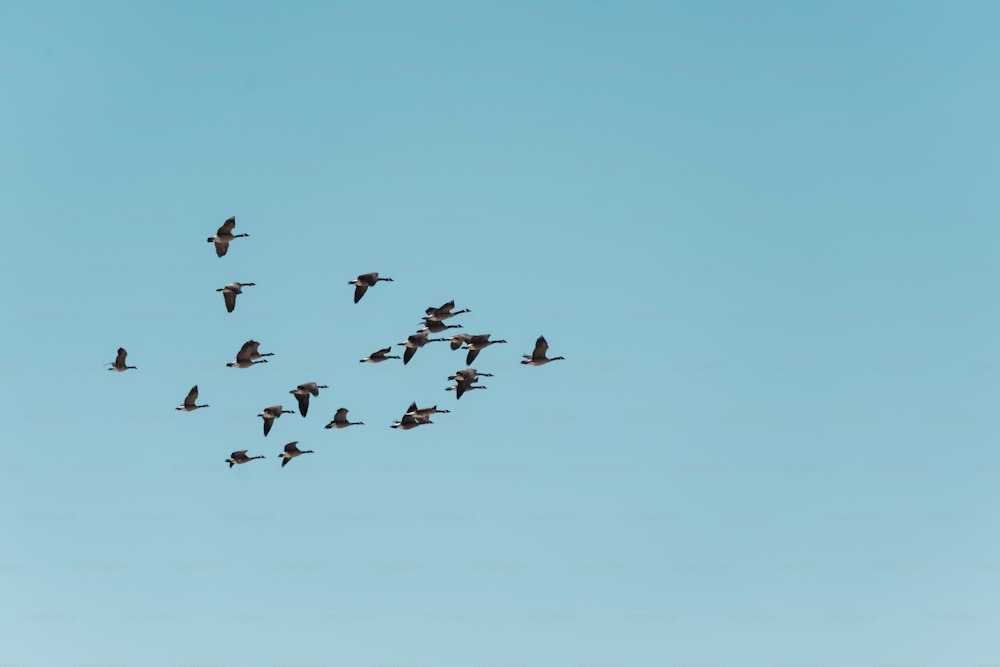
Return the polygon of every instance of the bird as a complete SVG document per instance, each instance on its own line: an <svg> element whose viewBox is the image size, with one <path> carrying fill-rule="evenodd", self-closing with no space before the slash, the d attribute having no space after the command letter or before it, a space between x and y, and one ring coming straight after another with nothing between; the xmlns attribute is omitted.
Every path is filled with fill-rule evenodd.
<svg viewBox="0 0 1000 667"><path fill-rule="evenodd" d="M227 253L229 244L233 239L241 237L248 237L248 233L234 234L232 232L236 224L235 216L227 219L217 231L217 235L206 239L210 243L214 243L217 255L220 258Z"/></svg>
<svg viewBox="0 0 1000 667"><path fill-rule="evenodd" d="M175 409L179 411L190 412L200 408L205 408L210 406L208 405L197 405L196 403L198 395L198 387L196 384L189 392L184 400L183 404Z"/></svg>
<svg viewBox="0 0 1000 667"><path fill-rule="evenodd" d="M229 463L230 468L237 464L243 464L255 459L261 459L266 458L262 455L250 457L246 454L247 450L233 451L230 458L225 461Z"/></svg>
<svg viewBox="0 0 1000 667"><path fill-rule="evenodd" d="M443 338L428 338L428 334L424 333L417 333L409 335L407 340L397 344L406 347L403 357L404 365L408 363L418 349L422 347L429 342L442 342L448 340Z"/></svg>
<svg viewBox="0 0 1000 667"><path fill-rule="evenodd" d="M546 355L548 348L548 344L544 336L539 336L535 344L533 352L529 355L521 355L525 358L520 363L533 366L540 366L555 360L564 360L564 357L560 356L549 358Z"/></svg>
<svg viewBox="0 0 1000 667"><path fill-rule="evenodd" d="M129 369L136 369L136 366L130 366L126 365L127 350L119 346L115 361L108 363L110 371L123 372Z"/></svg>
<svg viewBox="0 0 1000 667"><path fill-rule="evenodd" d="M386 347L374 352L368 357L358 360L362 363L378 363L390 359L399 359L399 355L387 355L391 351L391 347Z"/></svg>
<svg viewBox="0 0 1000 667"><path fill-rule="evenodd" d="M236 357L236 361L227 363L227 367L244 368L248 368L255 364L262 363L267 363L267 360L261 357L271 356L275 353L259 353L258 349L261 342L250 340L243 344Z"/></svg>
<svg viewBox="0 0 1000 667"><path fill-rule="evenodd" d="M463 394L467 391L477 389L486 389L486 386L477 384L473 384L473 381L462 379L456 379L456 384L451 386L446 387L446 391L454 391L456 394L456 399L460 399Z"/></svg>
<svg viewBox="0 0 1000 667"><path fill-rule="evenodd" d="M425 317L424 320L425 327L417 333L423 333L427 334L432 333L439 333L451 328L462 328L462 325L458 324L452 325L445 325L442 321L432 318Z"/></svg>
<svg viewBox="0 0 1000 667"><path fill-rule="evenodd" d="M478 355L480 351L493 344L508 342L504 340L489 340L490 334L472 335L465 345L464 349L468 350L465 364L470 365Z"/></svg>
<svg viewBox="0 0 1000 667"><path fill-rule="evenodd" d="M325 385L319 385L314 382L309 382L298 385L296 389L290 391L297 399L300 413L304 418L307 414L309 403L309 395L318 396L320 388L329 388Z"/></svg>
<svg viewBox="0 0 1000 667"><path fill-rule="evenodd" d="M429 408L418 408L416 403L414 401L409 407L405 415L413 416L419 420L424 421L429 420L430 415L437 413L448 413L451 411L444 409L438 409L436 405Z"/></svg>
<svg viewBox="0 0 1000 667"><path fill-rule="evenodd" d="M378 272L373 272L359 275L355 280L349 281L350 284L356 285L354 297L354 303L358 303L369 287L373 286L380 281L393 281L392 278L379 277Z"/></svg>
<svg viewBox="0 0 1000 667"><path fill-rule="evenodd" d="M452 300L439 307L429 307L425 309L426 319L430 318L440 321L444 320L459 314L470 312L471 311L467 308L452 312L455 305L454 300Z"/></svg>
<svg viewBox="0 0 1000 667"><path fill-rule="evenodd" d="M481 373L473 368L467 368L457 371L454 375L448 376L448 380L460 381L464 381L469 383L473 383L477 381L479 377L493 377L493 375L488 373Z"/></svg>
<svg viewBox="0 0 1000 667"><path fill-rule="evenodd" d="M342 407L337 410L333 419L325 427L326 429L343 428L353 425L363 425L363 422L350 422L347 417L348 409Z"/></svg>
<svg viewBox="0 0 1000 667"><path fill-rule="evenodd" d="M274 405L266 408L256 416L263 417L263 428L264 436L266 437L271 429L273 422L283 414L290 414L294 412L287 410L283 410L282 405Z"/></svg>
<svg viewBox="0 0 1000 667"><path fill-rule="evenodd" d="M459 333L450 337L449 340L451 350L457 350L464 344L468 342L473 338L472 334L464 333Z"/></svg>
<svg viewBox="0 0 1000 667"><path fill-rule="evenodd" d="M242 293L242 287L255 286L255 283L250 282L246 283L232 282L221 288L216 289L217 293L222 291L227 311L228 312L233 312L236 302L236 296Z"/></svg>
<svg viewBox="0 0 1000 667"><path fill-rule="evenodd" d="M427 419L420 419L414 415L404 414L404 416L399 420L391 425L392 428L400 428L404 430L408 430L421 425L434 423Z"/></svg>
<svg viewBox="0 0 1000 667"><path fill-rule="evenodd" d="M303 454L310 453L314 453L313 450L299 450L297 446L297 441L288 443L284 446L283 450L280 454L280 458L282 459L281 467L284 467L291 459Z"/></svg>

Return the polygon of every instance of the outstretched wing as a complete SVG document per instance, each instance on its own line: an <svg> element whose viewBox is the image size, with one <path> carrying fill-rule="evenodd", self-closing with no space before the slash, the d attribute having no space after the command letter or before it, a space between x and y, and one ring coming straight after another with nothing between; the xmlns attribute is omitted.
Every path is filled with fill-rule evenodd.
<svg viewBox="0 0 1000 667"><path fill-rule="evenodd" d="M295 394L298 402L299 410L300 413L304 418L307 414L309 403L309 393L303 393L301 394Z"/></svg>
<svg viewBox="0 0 1000 667"><path fill-rule="evenodd" d="M236 223L235 215L226 220L221 227L217 230L217 235L221 235L233 233L232 232L235 227Z"/></svg>
<svg viewBox="0 0 1000 667"><path fill-rule="evenodd" d="M354 299L354 303L358 303L364 295L368 288L368 285L362 284L358 284L355 288Z"/></svg>
<svg viewBox="0 0 1000 667"><path fill-rule="evenodd" d="M536 341L535 347L531 356L532 360L539 360L545 358L547 353L548 347L547 341L545 340L544 336L540 336Z"/></svg>
<svg viewBox="0 0 1000 667"><path fill-rule="evenodd" d="M223 288L223 294L227 312L233 312L236 302L236 292L231 290L227 288Z"/></svg>

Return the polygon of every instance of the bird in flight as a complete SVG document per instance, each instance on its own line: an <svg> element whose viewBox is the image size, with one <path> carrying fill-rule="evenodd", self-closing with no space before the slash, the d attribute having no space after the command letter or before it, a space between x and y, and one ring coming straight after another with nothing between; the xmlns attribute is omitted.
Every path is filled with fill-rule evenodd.
<svg viewBox="0 0 1000 667"><path fill-rule="evenodd" d="M369 287L373 286L380 281L393 281L393 278L379 277L378 272L373 272L359 275L355 280L349 281L349 284L355 285L354 303L358 303L364 295Z"/></svg>
<svg viewBox="0 0 1000 667"><path fill-rule="evenodd" d="M210 237L206 240L210 243L214 243L216 251L218 257L223 257L228 251L229 244L233 239L243 237L248 237L248 233L234 234L232 232L236 224L235 216L226 220L221 227L218 228L216 236Z"/></svg>

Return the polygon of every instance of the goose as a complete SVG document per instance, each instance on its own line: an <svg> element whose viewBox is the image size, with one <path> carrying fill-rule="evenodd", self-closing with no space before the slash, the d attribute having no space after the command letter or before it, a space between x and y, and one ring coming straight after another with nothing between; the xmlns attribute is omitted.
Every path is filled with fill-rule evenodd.
<svg viewBox="0 0 1000 667"><path fill-rule="evenodd" d="M450 346L451 350L455 350L459 349L462 345L468 342L472 339L473 335L466 333L461 333L454 335L449 338Z"/></svg>
<svg viewBox="0 0 1000 667"><path fill-rule="evenodd" d="M473 368L468 368L457 371L454 375L448 376L448 380L463 381L471 384L477 381L479 377L493 377L493 375L488 373L481 373Z"/></svg>
<svg viewBox="0 0 1000 667"><path fill-rule="evenodd" d="M210 243L214 243L217 255L220 258L227 253L229 244L233 239L241 237L248 237L248 233L234 234L232 232L236 224L235 216L226 220L222 226L218 228L217 235L206 239Z"/></svg>
<svg viewBox="0 0 1000 667"><path fill-rule="evenodd" d="M369 287L373 286L380 281L393 281L392 278L379 277L378 272L373 272L359 275L355 280L349 281L349 284L356 285L354 297L354 303L358 303Z"/></svg>
<svg viewBox="0 0 1000 667"><path fill-rule="evenodd" d="M179 411L190 412L200 408L210 407L207 405L197 405L196 403L198 395L198 387L196 384L188 393L182 405L175 409Z"/></svg>
<svg viewBox="0 0 1000 667"><path fill-rule="evenodd" d="M263 418L263 428L264 436L266 437L271 429L273 422L283 414L290 414L294 412L287 410L283 410L282 405L274 405L266 408L256 416Z"/></svg>
<svg viewBox="0 0 1000 667"><path fill-rule="evenodd" d="M292 459L300 455L308 453L314 453L313 450L299 450L297 446L297 441L288 443L284 446L283 451L279 456L282 460L281 467L283 467Z"/></svg>
<svg viewBox="0 0 1000 667"><path fill-rule="evenodd" d="M459 314L470 312L471 311L467 308L452 312L455 305L454 300L452 300L439 307L429 307L425 309L426 319L434 319L440 321L453 317Z"/></svg>
<svg viewBox="0 0 1000 667"><path fill-rule="evenodd" d="M129 369L136 369L136 366L130 366L126 365L127 350L119 346L115 361L108 363L110 371L123 372Z"/></svg>
<svg viewBox="0 0 1000 667"><path fill-rule="evenodd" d="M404 416L399 420L391 425L392 428L397 428L407 430L414 428L421 425L434 423L428 419L422 419L410 414L404 414Z"/></svg>
<svg viewBox="0 0 1000 667"><path fill-rule="evenodd" d="M242 293L242 287L255 286L255 283L250 282L246 283L232 282L221 288L216 289L217 293L222 291L227 311L228 312L233 312L236 302L236 296Z"/></svg>
<svg viewBox="0 0 1000 667"><path fill-rule="evenodd" d="M417 333L409 335L406 342L397 343L398 345L406 347L403 357L404 365L408 363L418 349L422 347L429 342L442 342L448 340L443 338L428 338L428 333Z"/></svg>
<svg viewBox="0 0 1000 667"><path fill-rule="evenodd" d="M493 344L508 342L504 340L489 340L490 334L473 335L466 343L464 349L468 350L465 364L470 365L478 355L480 351Z"/></svg>
<svg viewBox="0 0 1000 667"><path fill-rule="evenodd" d="M309 395L318 396L320 389L329 388L325 385L319 385L314 382L299 384L296 389L290 391L297 399L300 413L304 418L307 414L309 403Z"/></svg>
<svg viewBox="0 0 1000 667"><path fill-rule="evenodd" d="M353 425L363 425L363 422L350 422L347 417L348 409L342 407L337 410L333 419L325 427L326 429L343 428Z"/></svg>
<svg viewBox="0 0 1000 667"><path fill-rule="evenodd" d="M446 391L454 391L456 394L456 399L460 399L463 394L467 391L477 389L486 389L487 387L483 385L475 384L471 381L465 380L456 380L456 384L451 386L446 387Z"/></svg>
<svg viewBox="0 0 1000 667"><path fill-rule="evenodd" d="M419 331L418 333L439 333L451 328L462 328L461 324L447 325L439 320L431 318L424 318L424 322L425 328Z"/></svg>
<svg viewBox="0 0 1000 667"><path fill-rule="evenodd" d="M242 345L240 350L237 354L236 361L227 363L227 367L244 368L248 368L259 363L267 363L267 360L261 357L271 356L275 353L259 353L258 349L261 342L250 340Z"/></svg>
<svg viewBox="0 0 1000 667"><path fill-rule="evenodd" d="M390 359L399 359L399 355L387 355L391 351L391 347L386 347L374 352L368 357L358 360L362 363L378 363Z"/></svg>
<svg viewBox="0 0 1000 667"><path fill-rule="evenodd" d="M233 451L230 458L225 461L229 463L230 468L237 464L243 464L255 459L261 459L266 458L262 455L250 457L246 454L247 450Z"/></svg>
<svg viewBox="0 0 1000 667"><path fill-rule="evenodd" d="M421 421L425 421L429 419L430 415L437 413L448 413L451 411L444 409L438 409L436 405L429 408L418 408L416 403L414 401L409 407L405 415L413 416Z"/></svg>
<svg viewBox="0 0 1000 667"><path fill-rule="evenodd" d="M540 366L555 360L564 360L564 357L560 356L549 358L546 355L548 349L548 345L544 336L539 336L535 344L533 352L529 355L521 355L525 358L520 363L533 366Z"/></svg>

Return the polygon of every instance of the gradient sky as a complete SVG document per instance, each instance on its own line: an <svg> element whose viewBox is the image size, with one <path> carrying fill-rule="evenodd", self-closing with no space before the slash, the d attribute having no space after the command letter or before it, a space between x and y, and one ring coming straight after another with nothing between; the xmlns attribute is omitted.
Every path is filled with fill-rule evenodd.
<svg viewBox="0 0 1000 667"><path fill-rule="evenodd" d="M5 337L0 359L5 451L0 470L0 666L710 667L980 667L1000 663L1000 584L997 317L999 8L992 2L427 2L5 3L0 10L0 269ZM452 299L472 311L450 321L510 342L483 351L474 366L495 375L459 402L443 389L465 355L431 343L409 363L359 364L356 360L415 331L425 308ZM285 415L265 439L257 414L306 380L328 384L305 417ZM389 429L411 401L452 410L412 432ZM219 260L205 240L231 215L246 237ZM271 363L240 371L224 366L248 338L259 340ZM535 369L517 363L541 333L563 361ZM391 276L354 305L348 280L368 270ZM231 281L255 281L229 315L215 289ZM335 432L322 428L341 405L366 425ZM186 415L174 410L194 383L210 408ZM290 440L315 451L280 469L277 454ZM223 461L237 448L268 457L230 470ZM138 371L106 372L120 345Z"/></svg>

